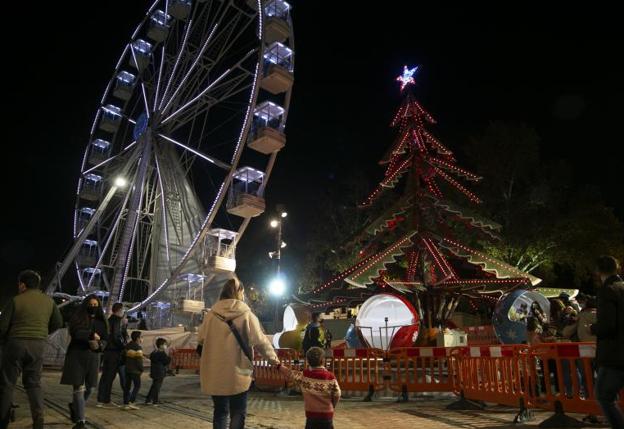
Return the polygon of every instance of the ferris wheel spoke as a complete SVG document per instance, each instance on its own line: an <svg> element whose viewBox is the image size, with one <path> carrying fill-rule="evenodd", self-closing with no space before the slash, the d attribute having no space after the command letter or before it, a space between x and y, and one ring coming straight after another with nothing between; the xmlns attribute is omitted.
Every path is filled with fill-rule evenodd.
<svg viewBox="0 0 624 429"><path fill-rule="evenodd" d="M156 87L154 95L154 100L153 104L155 108L158 104L158 99L162 77L164 64L165 64L166 47L166 43L163 43L161 47L160 63L158 69L158 74L156 80ZM165 0L165 7L164 12L167 17L169 13L169 0Z"/></svg>
<svg viewBox="0 0 624 429"><path fill-rule="evenodd" d="M227 69L218 77L205 88L197 95L177 110L163 120L162 125L174 118L190 106L195 103L207 94L211 90L222 80L235 70L239 68L239 66L253 54L257 52L257 50L253 49L244 56L244 57L231 67Z"/></svg>
<svg viewBox="0 0 624 429"><path fill-rule="evenodd" d="M210 84L199 94L194 98L189 101L162 121L162 125L168 122L174 118L206 94L224 78L231 72L231 69L228 69L220 76Z"/></svg>
<svg viewBox="0 0 624 429"><path fill-rule="evenodd" d="M115 221L113 225L108 232L108 236L104 245L100 252L98 259L94 268L101 271L102 270L103 262L117 230L122 219L124 210L127 204L130 193L126 192L123 202L119 208ZM86 290L88 290L91 288L93 281L95 277L95 273L94 271L90 277Z"/></svg>
<svg viewBox="0 0 624 429"><path fill-rule="evenodd" d="M236 27L242 18L240 14L239 14L236 21L232 20L230 31L226 36L220 49L216 57L213 61L216 63L222 61L225 55L234 45L242 36L247 27L251 24L252 20L247 20L240 28ZM235 35L232 39L232 37L235 33Z"/></svg>
<svg viewBox="0 0 624 429"><path fill-rule="evenodd" d="M190 147L167 136L163 134L158 134L158 136L164 139L169 142L174 144L195 155L223 169L224 170L229 171L233 168L231 165L224 162L215 158L202 153L199 151Z"/></svg>
<svg viewBox="0 0 624 429"><path fill-rule="evenodd" d="M148 118L150 117L150 107L149 107L147 94L144 82L140 83L141 88L142 96L144 104L145 110L144 110ZM133 45L130 48L130 50L135 67L138 69L140 68L139 65L135 52L135 49Z"/></svg>
<svg viewBox="0 0 624 429"><path fill-rule="evenodd" d="M183 88L187 80L191 74L194 70L206 49L214 34L218 27L219 23L217 23L212 30L196 56L195 59L186 73L182 79L179 84L176 85L176 89L170 97L164 107L160 108L163 115L167 112L172 102L178 94L181 88Z"/></svg>
<svg viewBox="0 0 624 429"><path fill-rule="evenodd" d="M107 196L100 204L91 216L90 222L92 222L93 218L97 218L97 223L100 225L106 223L109 218L115 213L115 209L109 210L110 203L111 199ZM76 238L78 240L84 235L90 234L90 232L83 229ZM124 202L119 209L119 213L123 213L124 207L125 202L127 202L127 197L128 193L126 193L126 197L124 198ZM83 279L79 275L79 281L81 289L85 290ZM100 256L98 260L100 264L104 253L100 251ZM111 192L115 192L111 189L108 193L112 196ZM75 263L77 266L77 259ZM89 229L88 225L86 228ZM110 214L106 213L109 212Z"/></svg>
<svg viewBox="0 0 624 429"><path fill-rule="evenodd" d="M128 278L128 273L130 268L130 264L132 259L131 256L134 250L134 246L136 241L137 235L137 228L141 217L137 216L132 229L132 233L129 250L127 255L125 255L125 263L123 267L123 272L120 285L119 292L117 298L118 301L122 301L124 296L125 288Z"/></svg>
<svg viewBox="0 0 624 429"><path fill-rule="evenodd" d="M228 82L228 86L223 86L219 89L226 89L217 97L205 97L207 102L203 103L199 103L195 106L195 110L188 112L176 121L175 121L175 126L172 127L172 130L179 128L195 118L199 116L204 115L212 108L218 105L228 109L223 103L225 102L230 98L248 89L253 85L250 81L247 85L239 86L241 82L242 84L248 79L244 76L240 76L236 79Z"/></svg>
<svg viewBox="0 0 624 429"><path fill-rule="evenodd" d="M222 61L225 55L229 50L239 39L252 21L246 21L246 24L239 28L237 26L241 18L240 13L236 18L231 20L220 35L218 41L221 46L215 58L206 58L208 64L203 66L206 71L205 77L209 75L215 65ZM194 83L189 84L185 94L187 99L197 92L200 86L203 82L203 79L196 79ZM217 41L216 38L214 42L216 45ZM235 38L231 36L235 34Z"/></svg>
<svg viewBox="0 0 624 429"><path fill-rule="evenodd" d="M196 26L195 31L201 30L200 34L208 33L208 36L196 47L190 40L187 45L187 52L189 57L184 59L185 64L191 64L184 76L176 85L176 90L174 94L169 97L165 106L163 107L164 96L158 108L163 111L167 110L172 101L175 100L176 96L184 86L189 77L198 64L200 64L206 50L218 41L218 37L213 41L215 33L222 25L222 23L228 11L228 6L232 5L228 2L221 2L219 7L213 15L206 7L203 13L195 17L194 21ZM204 71L206 75L211 71L202 65L201 67ZM210 15L213 18L209 19ZM194 52L192 48L195 48Z"/></svg>
<svg viewBox="0 0 624 429"><path fill-rule="evenodd" d="M146 258L145 252L147 251L142 241L145 235L142 231L146 223L148 230L151 226L151 222L145 222L144 219L150 216L149 206L151 206L150 199L150 195L153 191L153 184L151 183L153 175L143 176L143 178L137 173L138 180L143 180L143 183L135 183L135 192L139 192L139 201L133 217L129 215L127 219L131 220L134 216L134 224L131 228L131 237L128 252L122 256L123 266L115 265L119 268L123 268L122 276L119 285L118 300L123 300L126 285L129 279L129 275L133 259L137 264L141 264L141 260ZM144 152L143 156L147 156ZM137 240L139 244L137 247Z"/></svg>
<svg viewBox="0 0 624 429"><path fill-rule="evenodd" d="M189 30L188 23L185 23L181 31L176 27L162 45L160 50L160 54L157 62L156 55L154 55L154 61L159 63L154 65L154 69L159 71L155 75L156 82L155 83L156 89L154 92L154 106L156 110L162 102L166 88L167 82L174 72L173 68L180 55L179 49L182 48L178 45L181 43L185 44L184 40L186 40Z"/></svg>
<svg viewBox="0 0 624 429"><path fill-rule="evenodd" d="M145 113L148 119L151 115L150 112L150 107L148 103L148 98L146 90L145 85L142 81L141 83L141 87L144 104L145 109Z"/></svg>
<svg viewBox="0 0 624 429"><path fill-rule="evenodd" d="M168 264L170 264L171 257L170 256L169 231L168 230L168 220L166 211L165 198L165 190L163 185L161 168L160 167L160 163L158 159L160 154L156 152L154 159L155 159L156 173L158 177L158 184L160 191L161 212L163 225L163 229L165 241L165 248L166 256Z"/></svg>
<svg viewBox="0 0 624 429"><path fill-rule="evenodd" d="M173 79L175 78L178 67L183 54L185 52L189 36L193 21L194 20L190 19L186 25L186 28L183 39L182 44L179 49L173 68L170 74L164 91L158 107L160 109L162 106L163 102L166 98L172 83Z"/></svg>
<svg viewBox="0 0 624 429"><path fill-rule="evenodd" d="M82 176L92 172L109 163L121 157L121 155L128 151L131 148L137 144L137 140L133 140L129 145L122 149L122 151L115 155L92 167L82 172Z"/></svg>

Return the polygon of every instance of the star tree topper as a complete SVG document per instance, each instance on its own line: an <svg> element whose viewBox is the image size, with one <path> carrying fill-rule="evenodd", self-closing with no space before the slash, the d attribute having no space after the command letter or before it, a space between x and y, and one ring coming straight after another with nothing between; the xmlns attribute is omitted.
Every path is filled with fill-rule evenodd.
<svg viewBox="0 0 624 429"><path fill-rule="evenodd" d="M397 77L397 81L401 82L401 91L403 91L406 86L410 84L415 84L415 80L414 80L413 76L416 72L418 70L418 66L413 67L415 68L410 69L405 65L401 76Z"/></svg>

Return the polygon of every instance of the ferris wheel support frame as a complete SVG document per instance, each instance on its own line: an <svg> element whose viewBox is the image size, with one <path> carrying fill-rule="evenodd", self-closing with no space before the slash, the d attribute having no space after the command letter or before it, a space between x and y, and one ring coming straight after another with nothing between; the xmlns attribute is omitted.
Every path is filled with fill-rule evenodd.
<svg viewBox="0 0 624 429"><path fill-rule="evenodd" d="M120 245L119 256L116 262L113 279L111 287L107 308L108 312L111 312L114 297L121 301L123 297L124 285L128 273L128 269L135 237L135 231L140 217L139 213L143 198L143 187L152 151L151 131L147 128L144 134L139 137L138 141L142 140L143 148L135 181L139 186L132 190L133 194L128 208L126 220L122 234L122 240Z"/></svg>
<svg viewBox="0 0 624 429"><path fill-rule="evenodd" d="M46 293L50 294L61 288L60 287L62 278L75 260L83 244L92 231L117 191L120 187L116 185L113 185L108 192L102 201L102 202L85 227L80 233L65 257L62 263L59 264L54 277L50 282L46 288Z"/></svg>

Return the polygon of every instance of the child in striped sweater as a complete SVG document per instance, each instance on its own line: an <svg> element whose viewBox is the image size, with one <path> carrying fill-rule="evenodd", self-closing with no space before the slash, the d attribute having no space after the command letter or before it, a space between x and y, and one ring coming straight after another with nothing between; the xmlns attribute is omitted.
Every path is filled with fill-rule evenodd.
<svg viewBox="0 0 624 429"><path fill-rule="evenodd" d="M285 375L294 386L302 391L306 416L306 429L333 429L333 417L335 407L339 400L341 395L341 391L337 381L333 373L327 370L324 366L324 360L325 354L324 350L318 347L311 347L306 354L306 359L309 367L303 371L297 371L278 365L279 370Z"/></svg>

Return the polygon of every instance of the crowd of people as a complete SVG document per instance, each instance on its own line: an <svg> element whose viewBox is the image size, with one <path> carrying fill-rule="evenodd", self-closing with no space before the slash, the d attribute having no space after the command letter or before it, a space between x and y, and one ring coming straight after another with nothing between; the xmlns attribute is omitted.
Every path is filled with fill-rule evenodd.
<svg viewBox="0 0 624 429"><path fill-rule="evenodd" d="M86 428L85 404L97 386L97 407L129 410L138 408L135 404L141 385L141 376L143 372L143 360L141 331L134 330L129 337L127 330L127 320L124 316L123 303L114 303L110 317L106 318L99 298L95 295L88 295L66 324L71 338L66 351L60 383L72 387L71 401L68 405L70 416L75 428ZM54 301L40 290L41 279L38 273L28 269L18 275L18 294L0 313L0 343L2 347L2 365L0 373L0 428L7 429L10 419L14 387L21 372L23 385L29 400L34 429L44 428L44 400L40 382L47 336L65 325L62 316ZM146 405L159 405L159 393L171 359L167 353L167 340L159 337L155 343L156 349L149 355L152 384L145 400ZM123 405L114 403L111 399L112 386L117 375L123 392Z"/></svg>
<svg viewBox="0 0 624 429"><path fill-rule="evenodd" d="M259 353L303 392L307 429L333 429L333 415L341 394L340 387L334 376L324 365L324 350L331 342L331 334L324 328L319 314L315 314L304 332L303 347L308 365L305 371L295 371L283 366L263 331L257 318L246 303L243 285L235 278L225 283L218 301L206 315L199 330L200 376L202 392L211 396L214 404L213 425L214 429L244 429L248 394L252 384L254 351ZM74 428L84 428L86 423L85 404L94 388L98 387L98 406L105 408L119 408L111 400L111 388L118 374L123 391L123 409L135 409L143 371L142 331L133 331L129 339L122 304L114 304L110 317L106 318L100 301L94 294L85 298L68 323L71 340L66 354L61 383L72 387L72 401L69 405ZM596 341L596 375L595 396L612 428L624 428L624 416L616 401L618 393L624 388L624 282L619 275L618 261L612 257L602 257L597 260L596 273L601 278L596 297L580 296L577 302L564 294L552 303L550 323L538 304L527 311L527 326L530 344L553 340L557 336L574 341ZM3 345L2 366L0 373L0 429L8 428L14 388L20 374L29 399L34 429L42 428L44 423L43 396L40 382L47 336L64 325L62 317L53 300L39 290L41 279L34 271L23 271L18 278L18 293L0 313L0 341ZM166 339L158 338L154 352L150 353L152 385L146 398L146 404L158 404L160 390L170 362ZM98 383L98 373L101 366L102 374Z"/></svg>
<svg viewBox="0 0 624 429"><path fill-rule="evenodd" d="M559 340L563 340L575 342L596 342L596 336L591 333L590 326L597 322L597 308L595 296L581 294L575 299L570 297L567 293L563 292L559 297L551 300L550 313L548 318L537 302L533 302L527 321L527 343L531 345L547 342L553 342Z"/></svg>

